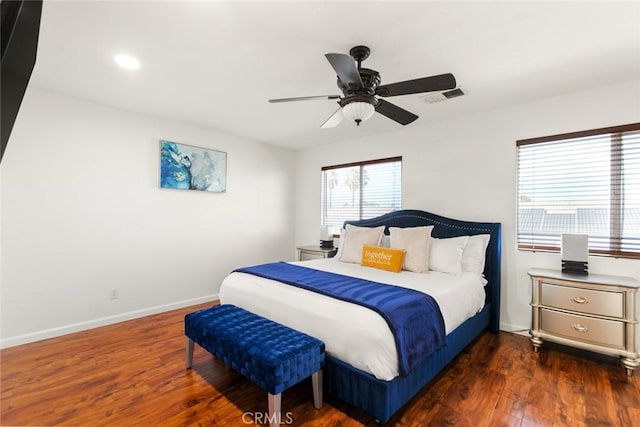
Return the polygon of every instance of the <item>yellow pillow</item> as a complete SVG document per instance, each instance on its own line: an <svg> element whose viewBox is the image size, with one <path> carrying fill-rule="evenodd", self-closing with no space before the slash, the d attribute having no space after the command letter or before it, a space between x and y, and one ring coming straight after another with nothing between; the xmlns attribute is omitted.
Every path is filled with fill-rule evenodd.
<svg viewBox="0 0 640 427"><path fill-rule="evenodd" d="M394 249L365 245L363 245L361 265L377 268L394 272L399 272L402 268L405 251L400 249Z"/></svg>

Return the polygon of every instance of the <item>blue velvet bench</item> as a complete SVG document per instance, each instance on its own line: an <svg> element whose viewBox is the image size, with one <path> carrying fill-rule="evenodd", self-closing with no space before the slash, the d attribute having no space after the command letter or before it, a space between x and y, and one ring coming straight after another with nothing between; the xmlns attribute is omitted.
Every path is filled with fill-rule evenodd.
<svg viewBox="0 0 640 427"><path fill-rule="evenodd" d="M311 375L313 388L314 405L318 410L322 405L322 368L324 361L324 343L313 337L229 304L224 304L190 313L185 316L185 334L187 338L187 350L186 361L187 369L192 368L194 342L267 391L268 397L269 418L271 425L279 425L281 417L281 393Z"/></svg>

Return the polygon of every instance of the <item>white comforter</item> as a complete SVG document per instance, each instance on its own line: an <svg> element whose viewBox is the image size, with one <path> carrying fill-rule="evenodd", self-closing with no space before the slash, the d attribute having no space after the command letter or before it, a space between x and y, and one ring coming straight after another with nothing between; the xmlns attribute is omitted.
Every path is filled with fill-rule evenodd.
<svg viewBox="0 0 640 427"><path fill-rule="evenodd" d="M378 314L370 309L267 279L243 273L232 273L223 281L219 295L221 303L237 305L257 314L301 331L325 341L326 353L382 380L390 380L398 376L398 361L394 338L385 320ZM447 334L483 308L485 297L484 286L487 282L483 277L473 273L464 273L458 276L435 272L421 274L405 271L394 273L331 259L320 259L293 263L316 269L414 289L431 295L439 304L444 320Z"/></svg>

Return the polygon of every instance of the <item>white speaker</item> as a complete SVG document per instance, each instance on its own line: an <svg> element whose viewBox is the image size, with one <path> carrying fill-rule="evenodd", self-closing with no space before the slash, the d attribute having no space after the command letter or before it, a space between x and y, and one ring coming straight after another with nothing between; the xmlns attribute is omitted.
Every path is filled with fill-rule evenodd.
<svg viewBox="0 0 640 427"><path fill-rule="evenodd" d="M567 273L582 274L588 274L588 234L562 234L561 258L562 262L562 271Z"/></svg>

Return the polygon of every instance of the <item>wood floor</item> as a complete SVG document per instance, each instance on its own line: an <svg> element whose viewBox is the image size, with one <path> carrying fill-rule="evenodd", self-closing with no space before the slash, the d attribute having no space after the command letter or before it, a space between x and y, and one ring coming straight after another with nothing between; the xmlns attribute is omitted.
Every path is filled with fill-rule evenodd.
<svg viewBox="0 0 640 427"><path fill-rule="evenodd" d="M267 408L266 393L196 346L193 370L184 370L185 340L183 333L183 316L204 304L1 351L1 403L0 424L4 426L45 425L106 426L226 426L256 425ZM629 379L614 358L571 353L569 349L549 346L539 354L533 353L526 337L507 333L494 334L484 333L389 421L391 426L640 426L640 372ZM374 419L327 396L321 410L313 409L311 386L308 380L283 393L283 424L311 426L376 426Z"/></svg>

